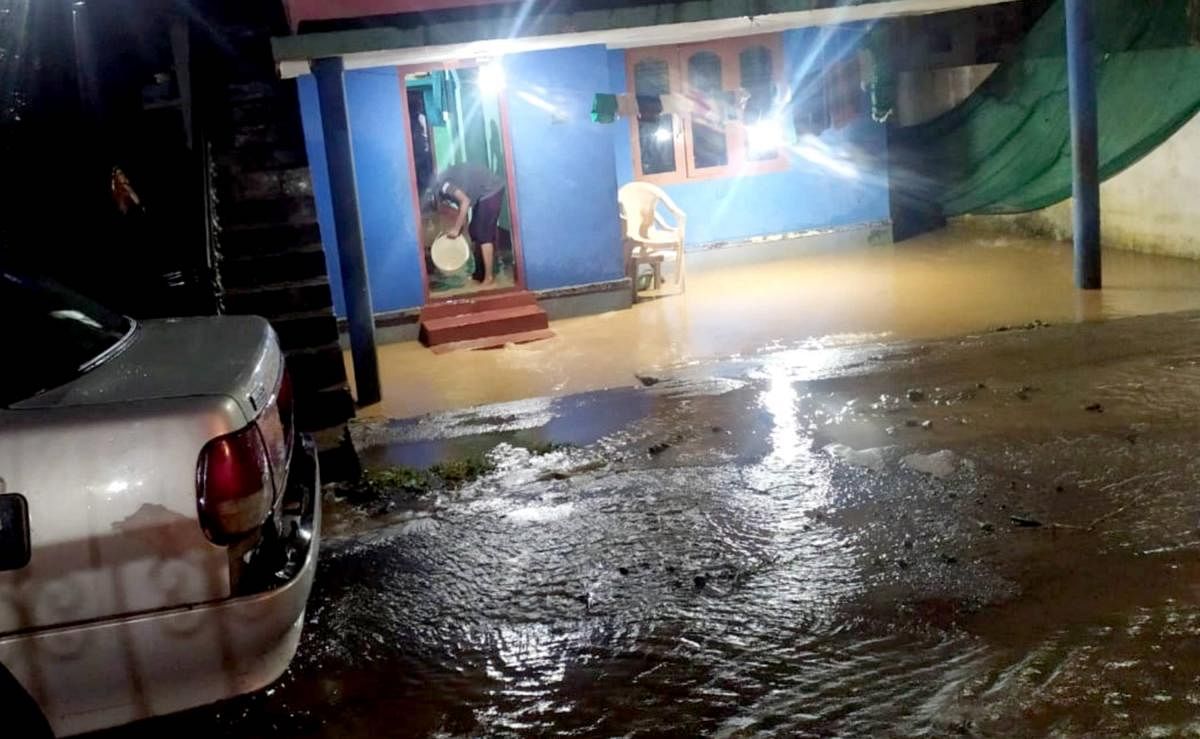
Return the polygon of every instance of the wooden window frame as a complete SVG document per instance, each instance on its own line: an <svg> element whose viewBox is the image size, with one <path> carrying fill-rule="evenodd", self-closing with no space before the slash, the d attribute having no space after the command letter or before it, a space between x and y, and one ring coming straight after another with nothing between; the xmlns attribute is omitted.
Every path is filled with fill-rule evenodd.
<svg viewBox="0 0 1200 739"><path fill-rule="evenodd" d="M642 173L641 153L637 117L631 117L629 123L634 179L661 185L782 171L789 167L786 151L781 147L772 159L748 160L746 149L746 126L741 119L726 122L727 164L717 167L698 168L693 165L694 146L692 116L672 116L676 167L674 171L652 174ZM772 54L772 79L781 90L787 77L786 60L782 54L781 34L766 34L699 43L629 49L626 53L627 91L636 95L635 66L643 60L660 60L668 65L668 83L672 93L687 93L687 59L697 52L714 52L721 61L722 90L732 90L741 86L740 53L757 45L765 47Z"/></svg>

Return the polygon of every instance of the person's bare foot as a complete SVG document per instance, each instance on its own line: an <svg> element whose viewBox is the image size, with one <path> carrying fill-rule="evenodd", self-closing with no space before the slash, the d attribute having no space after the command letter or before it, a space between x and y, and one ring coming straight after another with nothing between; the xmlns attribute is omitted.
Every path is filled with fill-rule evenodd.
<svg viewBox="0 0 1200 739"><path fill-rule="evenodd" d="M491 287L495 285L495 280L492 276L488 278L486 278L480 282L480 287Z"/></svg>

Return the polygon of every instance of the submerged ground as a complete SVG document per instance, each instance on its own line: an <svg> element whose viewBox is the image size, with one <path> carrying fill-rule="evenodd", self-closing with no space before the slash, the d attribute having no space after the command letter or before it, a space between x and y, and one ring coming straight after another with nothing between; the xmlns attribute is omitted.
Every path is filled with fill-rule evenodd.
<svg viewBox="0 0 1200 739"><path fill-rule="evenodd" d="M496 468L465 465L474 480L433 490L401 490L408 471L381 476L395 485L328 492L322 558L301 650L282 681L257 695L113 733L118 736L345 737L552 735L580 736L1153 735L1200 733L1200 503L1195 430L1200 412L1200 314L1185 313L1076 325L1028 326L932 342L809 346L642 376L640 387L500 405L403 421L376 419L355 427L357 440L375 469L485 459Z"/></svg>
<svg viewBox="0 0 1200 739"><path fill-rule="evenodd" d="M1200 261L1114 250L1104 251L1104 291L1079 292L1073 289L1071 245L956 226L893 245L851 247L847 244L817 251L804 240L692 255L684 294L640 303L632 309L552 322L556 338L489 352L459 352L437 356L415 342L385 345L378 349L384 400L361 413L396 418L526 398L558 396L633 384L635 375L738 354L754 355L766 348L790 348L802 341L834 336L850 341L890 341L952 337L989 327L1024 324L1038 319L1058 324L1200 309ZM727 263L743 251L793 256L715 267L718 258Z"/></svg>

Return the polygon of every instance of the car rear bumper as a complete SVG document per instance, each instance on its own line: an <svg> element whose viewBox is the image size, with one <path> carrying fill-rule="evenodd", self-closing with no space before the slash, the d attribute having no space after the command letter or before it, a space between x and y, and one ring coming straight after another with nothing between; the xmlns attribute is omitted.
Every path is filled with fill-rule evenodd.
<svg viewBox="0 0 1200 739"><path fill-rule="evenodd" d="M291 554L287 577L271 590L198 605L0 638L0 659L38 702L58 736L72 735L203 705L262 688L283 674L296 650L316 567L320 523L319 470L313 445L307 439L295 449L287 496L302 498L302 512L285 543Z"/></svg>

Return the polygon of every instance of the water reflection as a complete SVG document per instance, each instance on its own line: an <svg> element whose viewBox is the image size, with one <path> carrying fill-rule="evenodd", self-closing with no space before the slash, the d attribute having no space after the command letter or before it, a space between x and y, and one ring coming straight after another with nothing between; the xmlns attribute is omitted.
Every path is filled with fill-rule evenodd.
<svg viewBox="0 0 1200 739"><path fill-rule="evenodd" d="M770 361L766 369L769 386L759 397L760 403L770 414L772 419L771 440L771 452L763 462L768 468L777 469L795 463L801 447L800 420L797 407L798 395L795 382L788 367L781 362Z"/></svg>
<svg viewBox="0 0 1200 739"><path fill-rule="evenodd" d="M638 392L652 401L641 417L585 447L546 454L563 470L600 457L602 466L552 477L529 473L541 463L503 448L517 460L486 479L427 501L429 525L376 530L372 536L326 540L304 644L292 670L298 677L270 700L229 712L228 735L389 736L401 731L407 735L1120 736L1185 733L1195 727L1200 659L1200 552L1193 545L1200 504L1193 492L1200 470L1192 430L1200 416L1200 339L1192 315L1011 332L884 350L854 373L840 371L862 357L858 347L821 346L746 360L755 372L740 384L660 381ZM816 452L829 440L853 446L857 425L883 427L899 414L932 419L932 428L900 426L874 471ZM901 465L903 455L942 449L968 461L945 480ZM479 426L482 416L459 413L451 427ZM292 716L296 710L318 712L308 725ZM522 427L516 412L493 422ZM1043 525L1016 527L1013 514Z"/></svg>
<svg viewBox="0 0 1200 739"><path fill-rule="evenodd" d="M1105 252L1105 290L1081 294L1072 287L1071 245L951 229L893 246L846 247L763 263L704 270L692 260L686 295L639 304L631 310L554 322L555 339L496 351L435 355L414 343L382 346L380 354L384 401L367 412L397 417L526 397L566 394L636 384L636 374L649 375L701 359L755 354L768 345L783 348L804 347L809 340L842 335L866 340L946 337L1039 321L1055 324L1200 308L1200 262L1117 251Z"/></svg>

